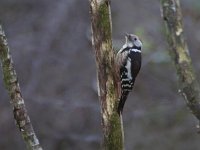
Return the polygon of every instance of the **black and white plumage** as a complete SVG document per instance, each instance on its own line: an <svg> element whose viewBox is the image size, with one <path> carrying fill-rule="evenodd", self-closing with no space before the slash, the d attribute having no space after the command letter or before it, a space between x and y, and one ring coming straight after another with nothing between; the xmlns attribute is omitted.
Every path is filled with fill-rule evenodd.
<svg viewBox="0 0 200 150"><path fill-rule="evenodd" d="M118 110L117 110L119 114L122 113L124 105L129 93L132 89L133 88L136 77L138 74L140 70L141 66L141 59L142 61L141 55L141 51L142 43L136 35L130 34L126 34L125 39L126 37L126 42L117 54L117 61L118 71L120 75L121 89L121 93L118 108Z"/></svg>

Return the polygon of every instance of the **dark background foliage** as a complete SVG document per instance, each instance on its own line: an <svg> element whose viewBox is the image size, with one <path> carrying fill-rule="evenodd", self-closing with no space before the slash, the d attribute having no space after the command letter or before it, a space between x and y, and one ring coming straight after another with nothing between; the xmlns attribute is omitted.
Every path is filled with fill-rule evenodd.
<svg viewBox="0 0 200 150"><path fill-rule="evenodd" d="M90 27L89 4L87 0L43 0L39 1L33 0L0 0L0 19L6 32L11 51L17 72L25 102L34 127L44 149L51 150L62 150L66 149L75 150L89 150L100 149L102 137L100 109L97 95L95 62L91 45L90 34ZM113 41L115 49L119 49L124 41L124 33L129 32L137 34L140 36L144 44L143 53L143 67L137 79L134 90L129 97L124 110L124 124L126 149L129 150L135 149L140 150L170 150L195 150L199 148L199 136L196 132L197 121L192 115L186 107L183 99L178 93L178 88L176 75L174 67L171 63L168 54L168 48L163 35L163 22L160 16L160 6L159 1L139 0L141 1L131 0L122 1L116 0L112 2L113 32ZM11 106L9 104L9 98L3 86L2 73L0 70L0 149L5 150L25 150L25 146L14 123ZM184 18L185 32L196 71L199 79L200 64L199 60L200 24L200 2L197 0L181 0Z"/></svg>

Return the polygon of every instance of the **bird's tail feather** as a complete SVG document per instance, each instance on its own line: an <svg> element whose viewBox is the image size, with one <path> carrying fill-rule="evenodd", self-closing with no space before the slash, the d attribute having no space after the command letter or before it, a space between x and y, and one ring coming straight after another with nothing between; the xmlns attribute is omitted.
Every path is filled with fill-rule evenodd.
<svg viewBox="0 0 200 150"><path fill-rule="evenodd" d="M118 106L118 110L117 111L120 116L120 113L122 113L124 106L125 103L129 93L129 91L122 91L119 102Z"/></svg>

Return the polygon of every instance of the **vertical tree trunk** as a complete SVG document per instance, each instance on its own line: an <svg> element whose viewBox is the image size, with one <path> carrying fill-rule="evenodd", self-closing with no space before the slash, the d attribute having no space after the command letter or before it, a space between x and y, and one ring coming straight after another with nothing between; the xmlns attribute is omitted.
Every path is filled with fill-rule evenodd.
<svg viewBox="0 0 200 150"><path fill-rule="evenodd" d="M181 93L184 97L187 103L187 105L199 121L200 119L200 88L198 82L197 82L195 73L192 64L188 49L187 44L184 38L183 32L182 17L181 11L180 4L179 0L161 0L162 11L162 15L165 23L167 40L170 48L170 54L173 61L175 65L177 73L179 79L180 91Z"/></svg>
<svg viewBox="0 0 200 150"><path fill-rule="evenodd" d="M13 63L9 50L8 44L4 33L1 24L0 26L0 57L4 79L4 83L7 90L11 99L10 103L11 102L13 109L14 118L19 129L26 144L28 149L33 150L42 150L42 149L37 138L32 126L30 119L27 113L27 111L25 107L24 101L22 97L18 81L15 69L14 68Z"/></svg>
<svg viewBox="0 0 200 150"><path fill-rule="evenodd" d="M117 75L115 71L115 61L114 54L112 46L112 30L110 4L110 0L90 0L90 9L92 26L93 40L93 45L95 50L97 70L98 82L99 98L101 105L102 122L104 137L104 146L106 150L123 150L123 133L122 122L119 115L117 113L117 107L119 95L118 92Z"/></svg>

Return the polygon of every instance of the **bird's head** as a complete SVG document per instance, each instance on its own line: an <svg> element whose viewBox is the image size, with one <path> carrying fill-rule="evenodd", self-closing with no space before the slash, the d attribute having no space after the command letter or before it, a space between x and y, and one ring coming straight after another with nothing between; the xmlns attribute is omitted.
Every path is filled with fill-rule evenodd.
<svg viewBox="0 0 200 150"><path fill-rule="evenodd" d="M135 47L141 49L142 45L142 43L138 37L139 36L133 35L135 34L130 34L126 33L125 37L126 39L126 43L128 47Z"/></svg>

